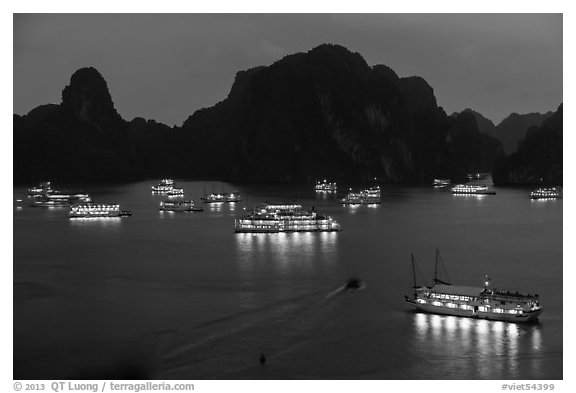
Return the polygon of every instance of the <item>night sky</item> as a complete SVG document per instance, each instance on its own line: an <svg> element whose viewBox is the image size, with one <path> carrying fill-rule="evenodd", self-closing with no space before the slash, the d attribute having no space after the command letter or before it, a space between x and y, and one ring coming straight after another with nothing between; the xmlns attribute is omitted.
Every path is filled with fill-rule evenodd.
<svg viewBox="0 0 576 393"><path fill-rule="evenodd" d="M562 14L234 14L14 14L14 113L24 114L40 104L60 102L62 89L68 84L71 74L80 67L93 66L101 72L107 82L117 110L127 120L139 116L178 126L196 110L213 105L227 96L237 71L260 65L268 65L288 54L308 50L322 43L336 43L361 54L370 65L383 64L390 66L402 77L416 75L425 78L434 89L438 102L449 114L470 107L497 123L512 112L522 113L554 111L562 101Z"/></svg>

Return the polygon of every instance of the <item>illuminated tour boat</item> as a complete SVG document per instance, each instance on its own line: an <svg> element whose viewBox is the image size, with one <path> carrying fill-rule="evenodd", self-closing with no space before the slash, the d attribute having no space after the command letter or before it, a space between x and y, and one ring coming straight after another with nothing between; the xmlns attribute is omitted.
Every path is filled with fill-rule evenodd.
<svg viewBox="0 0 576 393"><path fill-rule="evenodd" d="M433 182L434 187L444 187L448 186L451 182L451 180L447 179L434 179Z"/></svg>
<svg viewBox="0 0 576 393"><path fill-rule="evenodd" d="M160 202L159 207L159 211L182 212L196 212L203 211L203 208L195 207L194 203L195 202L191 200L187 201L173 201L169 200Z"/></svg>
<svg viewBox="0 0 576 393"><path fill-rule="evenodd" d="M183 196L184 194L184 190L183 188L179 188L173 187L173 188L165 193L169 196Z"/></svg>
<svg viewBox="0 0 576 393"><path fill-rule="evenodd" d="M380 204L380 186L374 186L370 188L363 190L359 192L351 192L341 201L344 205L371 204Z"/></svg>
<svg viewBox="0 0 576 393"><path fill-rule="evenodd" d="M530 198L535 199L553 199L557 198L561 196L561 188L559 187L548 187L546 188L539 188L534 190L530 192Z"/></svg>
<svg viewBox="0 0 576 393"><path fill-rule="evenodd" d="M434 279L434 287L419 287L416 283L416 279L414 271L414 260L412 256L412 265L414 277L414 292L412 297L405 296L406 302L418 310L430 313L511 322L528 322L536 320L543 310L539 303L539 296L535 294L525 294L517 292L505 291L490 288L490 280L487 275L483 287L456 286L437 278L437 272Z"/></svg>
<svg viewBox="0 0 576 393"><path fill-rule="evenodd" d="M133 214L129 211L120 210L120 206L117 204L97 204L89 203L87 204L83 204L71 206L69 214L70 218L109 218L130 216Z"/></svg>
<svg viewBox="0 0 576 393"><path fill-rule="evenodd" d="M32 206L45 207L67 207L79 203L84 203L91 202L91 198L88 194L82 193L70 193L57 191L53 191L53 192L36 197L32 205Z"/></svg>
<svg viewBox="0 0 576 393"><path fill-rule="evenodd" d="M483 180L487 179L490 175L487 173L469 173L466 175L469 180L470 181L474 181Z"/></svg>
<svg viewBox="0 0 576 393"><path fill-rule="evenodd" d="M337 191L337 184L334 182L328 182L325 178L323 182L319 181L317 181L315 187L315 191L320 192L333 192Z"/></svg>
<svg viewBox="0 0 576 393"><path fill-rule="evenodd" d="M40 185L28 189L28 195L33 196L40 196L52 193L54 191L51 186L51 182L47 181L48 182L42 182L38 184Z"/></svg>
<svg viewBox="0 0 576 393"><path fill-rule="evenodd" d="M452 188L452 193L455 195L494 195L497 194L486 185L470 184L459 184Z"/></svg>
<svg viewBox="0 0 576 393"><path fill-rule="evenodd" d="M221 203L226 202L231 203L240 202L241 198L240 193L236 191L229 193L216 193L206 194L200 199L206 203Z"/></svg>
<svg viewBox="0 0 576 393"><path fill-rule="evenodd" d="M210 194L206 194L200 198L200 199L206 203L219 203L226 202L226 198L224 194L216 193L212 193Z"/></svg>
<svg viewBox="0 0 576 393"><path fill-rule="evenodd" d="M234 203L242 201L241 200L240 193L236 191L228 194L225 194L226 202Z"/></svg>
<svg viewBox="0 0 576 393"><path fill-rule="evenodd" d="M174 181L171 179L162 179L159 184L151 187L152 191L152 192L159 193L166 193L170 191L174 188Z"/></svg>
<svg viewBox="0 0 576 393"><path fill-rule="evenodd" d="M302 209L302 206L298 204L265 204L249 214L235 220L235 232L264 233L293 232L324 232L341 231L340 225L330 217L318 214L314 211L309 212Z"/></svg>

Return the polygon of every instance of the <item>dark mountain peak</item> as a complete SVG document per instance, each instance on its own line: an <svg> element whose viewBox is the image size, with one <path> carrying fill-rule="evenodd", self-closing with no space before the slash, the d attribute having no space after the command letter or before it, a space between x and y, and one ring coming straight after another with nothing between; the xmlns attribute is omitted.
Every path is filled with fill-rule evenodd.
<svg viewBox="0 0 576 393"><path fill-rule="evenodd" d="M521 122L532 125L540 125L532 123L540 123L553 115L552 111L544 113L534 112L523 114L519 114L514 112L502 120L498 125L498 127L507 123Z"/></svg>
<svg viewBox="0 0 576 393"><path fill-rule="evenodd" d="M550 111L546 113L530 113L524 114L512 113L500 122L497 126L495 132L495 136L502 141L507 155L516 152L518 148L518 144L526 135L527 129L534 127L540 127L544 121L550 118L554 113Z"/></svg>
<svg viewBox="0 0 576 393"><path fill-rule="evenodd" d="M331 74L351 73L355 74L359 72L369 72L370 68L364 59L359 53L353 52L340 45L332 44L322 44L306 52L300 52L286 56L274 63L270 67L266 67L268 71L272 72L278 69L286 70L287 69L297 69L301 71L305 70L309 74L319 74L327 72Z"/></svg>
<svg viewBox="0 0 576 393"><path fill-rule="evenodd" d="M306 53L310 56L314 56L319 58L328 59L336 61L342 61L362 67L366 67L368 66L365 60L359 53L351 51L343 46L336 44L325 43L318 46L314 48Z"/></svg>
<svg viewBox="0 0 576 393"><path fill-rule="evenodd" d="M560 104L556 111L557 112L549 112L544 115L550 115L543 121L542 126L550 129L561 130L563 129L563 104Z"/></svg>
<svg viewBox="0 0 576 393"><path fill-rule="evenodd" d="M400 78L400 89L407 102L409 109L413 112L424 112L437 111L438 107L433 89L426 80L418 76Z"/></svg>
<svg viewBox="0 0 576 393"><path fill-rule="evenodd" d="M395 71L391 68L383 64L373 65L372 69L374 76L384 78L391 82L393 82L398 83L400 78L399 77Z"/></svg>
<svg viewBox="0 0 576 393"><path fill-rule="evenodd" d="M471 111L464 110L460 112L455 112L450 115L450 116L454 121L469 124L475 130L478 128L472 126L477 125L475 113Z"/></svg>
<svg viewBox="0 0 576 393"><path fill-rule="evenodd" d="M563 122L562 105L560 105L556 112L544 114L531 114L539 116L540 125L531 125L524 133L525 137L521 139L515 152L499 162L494 171L494 181L498 184L534 184L557 185L563 183ZM525 115L519 115L518 119L523 120ZM541 116L549 116L543 120Z"/></svg>
<svg viewBox="0 0 576 393"><path fill-rule="evenodd" d="M260 71L267 68L263 66L259 66L246 70L237 72L235 77L234 82L228 96L228 99L234 101L240 100L245 97L247 87L248 87L253 76L257 74Z"/></svg>
<svg viewBox="0 0 576 393"><path fill-rule="evenodd" d="M489 119L480 113L470 108L467 108L462 111L462 113L468 113L474 116L479 130L484 133L488 134L495 137L495 131L496 127L492 120Z"/></svg>
<svg viewBox="0 0 576 393"><path fill-rule="evenodd" d="M29 112L26 116L26 122L31 125L39 123L48 118L49 118L58 112L59 106L55 104L44 104L46 105L41 105L29 111Z"/></svg>
<svg viewBox="0 0 576 393"><path fill-rule="evenodd" d="M25 119L14 117L17 177L21 179L34 177L84 179L89 175L94 179L115 179L139 176L173 176L254 181L309 181L326 176L356 182L377 178L382 181L428 181L439 175L454 177L473 169L490 167L500 147L478 131L474 117L463 115L459 121L448 119L444 109L438 108L432 87L421 77L400 78L391 68L384 65L369 66L361 55L339 45L324 44L307 51L287 56L270 65L238 72L228 97L211 107L198 110L179 127L171 127L140 117L126 123L116 112L105 80L95 68L84 68L75 72L63 93L63 101L54 117L34 127L26 127Z"/></svg>
<svg viewBox="0 0 576 393"><path fill-rule="evenodd" d="M78 119L92 124L101 128L107 128L123 121L115 108L109 92L107 84L102 75L94 67L87 67L77 70L71 77L69 85L65 87L62 93L62 102L61 106L64 111L72 115Z"/></svg>

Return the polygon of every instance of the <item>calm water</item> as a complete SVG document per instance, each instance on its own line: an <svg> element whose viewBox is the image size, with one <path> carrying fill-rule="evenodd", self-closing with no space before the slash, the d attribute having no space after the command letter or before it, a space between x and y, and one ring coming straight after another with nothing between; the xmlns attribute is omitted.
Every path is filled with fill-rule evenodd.
<svg viewBox="0 0 576 393"><path fill-rule="evenodd" d="M447 190L418 187L383 186L382 203L376 207L342 207L332 195L315 195L306 187L246 187L220 183L176 182L197 202L204 191L241 191L246 201L235 204L207 205L202 213L160 213L155 205L164 198L150 194L151 181L117 186L82 186L99 202L117 202L135 214L125 219L68 220L67 209L28 208L24 189L14 189L14 199L24 199L24 207L14 209L14 379L110 378L249 379L562 379L562 200L530 201L526 190L496 188L497 196L455 197ZM481 287L485 273L491 275L493 287L541 294L544 310L538 324L526 326L412 312L404 303L404 295L411 293L410 253L414 253L424 285L432 282L435 248L439 248L452 283ZM342 233L234 234L233 221L244 209L265 201L296 201L330 215L342 224ZM352 275L367 281L367 288L353 293L340 293L336 290ZM265 368L257 360L263 351L268 358Z"/></svg>

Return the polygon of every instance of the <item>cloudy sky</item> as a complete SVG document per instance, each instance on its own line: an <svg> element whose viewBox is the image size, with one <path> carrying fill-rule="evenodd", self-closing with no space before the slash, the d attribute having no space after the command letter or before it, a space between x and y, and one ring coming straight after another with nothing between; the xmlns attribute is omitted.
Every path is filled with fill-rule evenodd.
<svg viewBox="0 0 576 393"><path fill-rule="evenodd" d="M227 14L14 14L14 113L24 114L38 105L60 102L62 89L68 84L71 74L80 67L91 66L97 68L106 80L117 110L127 120L140 116L178 126L195 110L212 105L226 97L237 71L260 65L268 65L288 54L308 50L322 43L336 43L362 55L369 64L387 64L401 76L421 75L433 87L439 104L449 113L471 107L497 123L512 112L522 113L552 111L562 102L562 14Z"/></svg>

